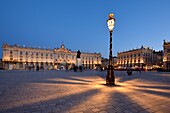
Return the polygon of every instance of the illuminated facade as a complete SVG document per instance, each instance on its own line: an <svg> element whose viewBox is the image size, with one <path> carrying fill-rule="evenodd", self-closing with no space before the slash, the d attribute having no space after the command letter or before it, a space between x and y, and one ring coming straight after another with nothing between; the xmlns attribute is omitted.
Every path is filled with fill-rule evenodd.
<svg viewBox="0 0 170 113"><path fill-rule="evenodd" d="M2 48L3 52L2 63L3 61L3 68L7 70L17 69L18 70L30 70L37 69L37 68L46 70L57 69L65 69L67 66L69 70L71 67L76 64L76 57L77 53L78 52L69 50L64 47L64 44L62 44L60 48L56 49L57 48L51 49L46 49L31 47L21 47L18 45L13 45L3 44ZM101 65L101 54L99 53L86 53L82 52L81 56L81 60L84 68L87 69L94 69L98 66Z"/></svg>
<svg viewBox="0 0 170 113"><path fill-rule="evenodd" d="M165 70L166 70L170 71L170 42L166 42L164 39L164 44L163 45L164 51L163 62L164 66L163 66Z"/></svg>
<svg viewBox="0 0 170 113"><path fill-rule="evenodd" d="M118 68L122 68L126 69L128 67L136 68L140 68L144 69L143 68L147 69L148 67L152 66L153 56L153 49L148 48L150 47L145 47L141 46L141 48L137 49L135 49L123 52L119 52L117 56L118 56L118 60L117 62Z"/></svg>

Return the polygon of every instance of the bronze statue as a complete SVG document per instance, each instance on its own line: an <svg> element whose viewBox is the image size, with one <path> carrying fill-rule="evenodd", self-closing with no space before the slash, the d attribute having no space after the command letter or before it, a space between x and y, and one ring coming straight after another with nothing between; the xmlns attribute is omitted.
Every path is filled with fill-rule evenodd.
<svg viewBox="0 0 170 113"><path fill-rule="evenodd" d="M77 58L80 58L81 53L78 49L77 54Z"/></svg>

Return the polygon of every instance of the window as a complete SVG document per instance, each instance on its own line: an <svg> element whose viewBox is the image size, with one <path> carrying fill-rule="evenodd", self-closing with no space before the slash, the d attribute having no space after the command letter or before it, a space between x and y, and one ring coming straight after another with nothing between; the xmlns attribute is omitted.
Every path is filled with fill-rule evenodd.
<svg viewBox="0 0 170 113"><path fill-rule="evenodd" d="M140 63L140 58L138 58L138 63Z"/></svg>
<svg viewBox="0 0 170 113"><path fill-rule="evenodd" d="M36 56L38 56L38 52L37 51Z"/></svg>
<svg viewBox="0 0 170 113"><path fill-rule="evenodd" d="M167 49L167 52L170 52L170 49Z"/></svg>
<svg viewBox="0 0 170 113"><path fill-rule="evenodd" d="M33 58L34 53L31 53L31 57Z"/></svg>
<svg viewBox="0 0 170 113"><path fill-rule="evenodd" d="M64 59L64 56L66 55L61 54L61 58Z"/></svg>
<svg viewBox="0 0 170 113"><path fill-rule="evenodd" d="M50 55L51 57L52 60L52 54Z"/></svg>
<svg viewBox="0 0 170 113"><path fill-rule="evenodd" d="M136 57L134 60L134 63L136 63Z"/></svg>
<svg viewBox="0 0 170 113"><path fill-rule="evenodd" d="M14 51L10 51L10 60L13 60L13 54L12 56L13 52Z"/></svg>

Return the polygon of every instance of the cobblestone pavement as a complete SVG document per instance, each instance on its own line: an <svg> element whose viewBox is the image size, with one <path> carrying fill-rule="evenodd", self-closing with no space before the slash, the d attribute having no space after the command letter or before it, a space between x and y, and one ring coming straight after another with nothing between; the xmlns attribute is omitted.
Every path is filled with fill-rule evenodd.
<svg viewBox="0 0 170 113"><path fill-rule="evenodd" d="M69 71L42 71L38 72L28 71L0 71L0 113L170 113L170 73L166 72L142 72L141 76L138 72L133 72L133 76L127 76L126 72L120 71L115 72L116 78L116 86L112 86L110 87L105 85L105 78L106 72L92 71L75 72Z"/></svg>

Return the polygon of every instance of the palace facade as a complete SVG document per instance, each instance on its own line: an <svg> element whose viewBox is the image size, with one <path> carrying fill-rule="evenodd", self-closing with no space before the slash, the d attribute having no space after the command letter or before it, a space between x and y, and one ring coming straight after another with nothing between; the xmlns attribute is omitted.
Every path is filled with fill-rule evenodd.
<svg viewBox="0 0 170 113"><path fill-rule="evenodd" d="M127 67L136 68L146 69L150 68L151 65L152 67L153 55L153 49L152 49L148 47L141 46L141 48L131 50L122 52L119 52L117 56L118 56L118 59L117 64L118 68L121 68L126 69Z"/></svg>
<svg viewBox="0 0 170 113"><path fill-rule="evenodd" d="M163 66L165 70L166 70L170 71L170 42L168 42L164 40L163 48L164 50L163 61L163 65L165 66Z"/></svg>
<svg viewBox="0 0 170 113"><path fill-rule="evenodd" d="M72 65L76 65L76 61L77 51L72 51L65 48L64 44L62 44L60 48L48 49L37 48L33 47L22 47L18 45L14 44L14 45L3 44L2 48L3 54L2 58L3 68L7 70L28 70L37 69L37 68L46 70L57 69L65 69L66 67L69 69L70 69L74 66ZM82 64L85 69L96 69L98 65L99 67L101 64L101 54L99 53L88 53L82 52L81 54L81 58Z"/></svg>

